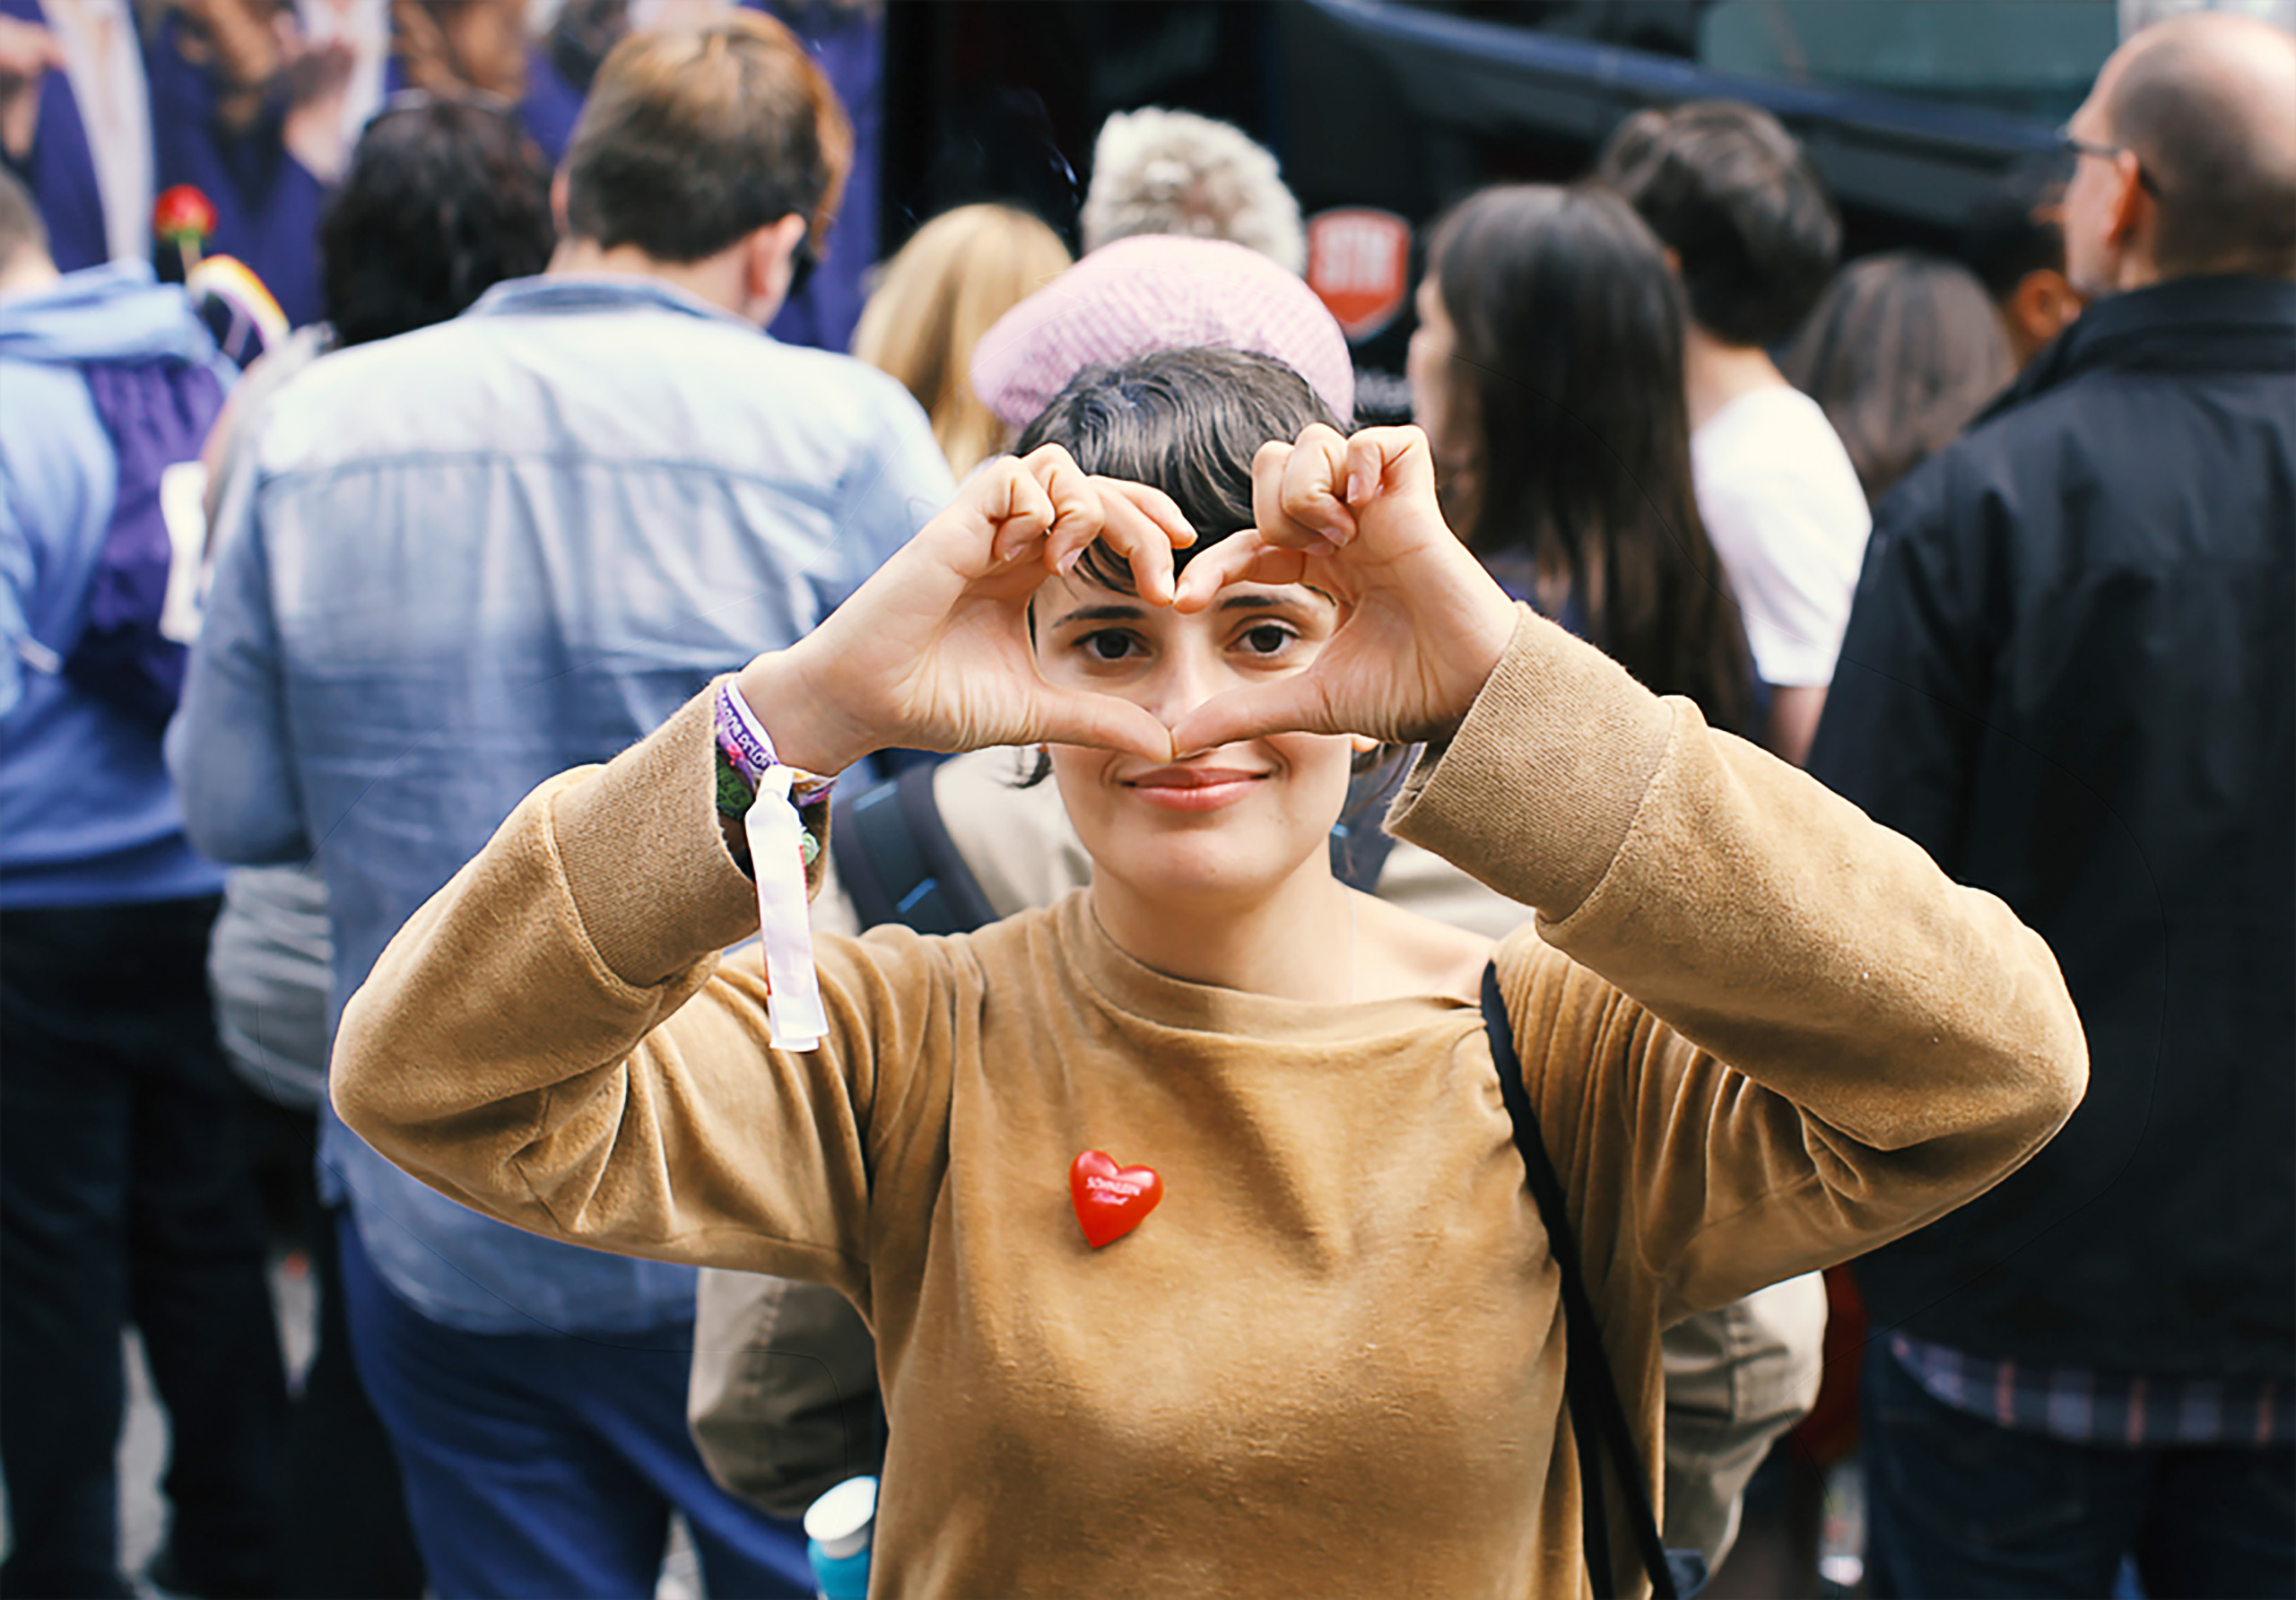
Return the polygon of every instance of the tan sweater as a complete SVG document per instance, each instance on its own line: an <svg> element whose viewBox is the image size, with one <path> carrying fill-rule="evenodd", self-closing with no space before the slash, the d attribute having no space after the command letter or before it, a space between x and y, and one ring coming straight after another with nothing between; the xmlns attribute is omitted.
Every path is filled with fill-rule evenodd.
<svg viewBox="0 0 2296 1600"><path fill-rule="evenodd" d="M396 938L346 1013L335 1060L335 1102L349 1124L412 1172L492 1216L587 1246L832 1283L872 1319L892 1426L874 1570L875 1596L1557 1596L1583 1592L1576 1464L1561 1419L1562 1327L1554 1274L1474 1010L1438 997L1318 1006L1171 980L1116 950L1079 896L961 938L824 938L817 954L832 1031L816 1054L771 1051L756 956L717 954L756 926L752 887L724 851L713 813L709 707L700 700L615 762L546 784ZM1498 958L1530 1091L1570 1194L1608 1346L1648 1455L1655 1441L1661 1325L1900 1233L1982 1190L2032 1153L2078 1102L2086 1073L2082 1035L2048 950L1993 897L1950 884L1922 853L1782 763L1642 691L1605 658L1530 614L1456 738L1414 772L1390 824L1542 912L1544 938L1510 938ZM1095 1252L1069 1205L1068 1163L1090 1146L1161 1172L1167 1197L1135 1233Z"/></svg>

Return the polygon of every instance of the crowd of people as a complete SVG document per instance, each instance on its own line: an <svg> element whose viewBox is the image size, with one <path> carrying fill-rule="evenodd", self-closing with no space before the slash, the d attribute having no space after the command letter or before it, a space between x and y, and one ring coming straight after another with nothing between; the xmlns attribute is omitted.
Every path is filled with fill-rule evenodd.
<svg viewBox="0 0 2296 1600"><path fill-rule="evenodd" d="M0 1459L9 1509L0 1596L119 1595L120 1330L138 1328L170 1428L167 1543L135 1586L191 1596L651 1595L675 1520L712 1596L813 1594L801 1511L844 1478L881 1474L872 1593L1685 1594L1727 1564L1762 1464L1859 1452L1874 1596L2296 1593L2296 37L2220 13L2154 23L2111 57L2052 160L2008 170L1952 257L1901 250L1841 262L1841 222L1812 162L1767 112L1703 101L1628 117L1578 181L1465 194L1427 233L1406 374L1414 426L1359 428L1348 338L1304 280L1300 214L1268 152L1187 112L1123 113L1100 133L1078 242L1011 204L946 212L871 271L875 88L868 8L568 0L538 41L509 4L185 2L147 30L125 0L0 4ZM242 373L153 260L152 191L179 181L215 196L213 246L254 265L297 327ZM316 1351L291 1385L266 1270L283 1235L314 1268Z"/></svg>

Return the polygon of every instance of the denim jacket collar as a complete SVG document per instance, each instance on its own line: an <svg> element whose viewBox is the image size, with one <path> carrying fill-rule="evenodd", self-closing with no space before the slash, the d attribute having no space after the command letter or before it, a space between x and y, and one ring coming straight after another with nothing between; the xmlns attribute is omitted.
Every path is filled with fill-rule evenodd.
<svg viewBox="0 0 2296 1600"><path fill-rule="evenodd" d="M575 315L622 312L640 309L662 309L726 324L763 337L763 329L665 280L641 274L553 273L509 281L493 286L462 315L468 317L517 315Z"/></svg>

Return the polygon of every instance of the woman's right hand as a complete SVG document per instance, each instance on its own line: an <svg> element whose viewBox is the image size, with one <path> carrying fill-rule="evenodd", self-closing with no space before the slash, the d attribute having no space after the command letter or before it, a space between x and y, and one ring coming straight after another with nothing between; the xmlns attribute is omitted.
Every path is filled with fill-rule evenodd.
<svg viewBox="0 0 2296 1600"><path fill-rule="evenodd" d="M1047 445L1026 457L995 459L968 480L957 498L802 642L752 660L736 683L787 766L834 774L878 749L896 747L949 752L1044 741L1124 750L1160 762L1171 758L1170 731L1148 710L1112 695L1053 687L1038 673L1029 630L1028 604L1047 578L1069 570L1096 539L1126 560L1144 601L1168 605L1174 593L1172 552L1196 537L1171 499L1145 485L1086 475L1060 445Z"/></svg>

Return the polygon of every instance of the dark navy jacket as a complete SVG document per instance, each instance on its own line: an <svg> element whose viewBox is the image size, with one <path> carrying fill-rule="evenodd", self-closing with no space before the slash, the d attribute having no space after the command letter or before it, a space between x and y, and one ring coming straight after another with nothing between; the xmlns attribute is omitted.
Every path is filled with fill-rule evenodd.
<svg viewBox="0 0 2296 1600"><path fill-rule="evenodd" d="M1809 761L1813 774L1930 851L1952 877L1996 892L2050 942L2083 1017L2092 1059L2088 1099L2057 1139L1992 1193L1862 1263L1857 1274L1877 1322L1982 1356L2151 1374L2296 1375L2296 282L2222 276L2176 281L2097 303L1958 441L1909 476L1879 508L1835 680Z"/></svg>

